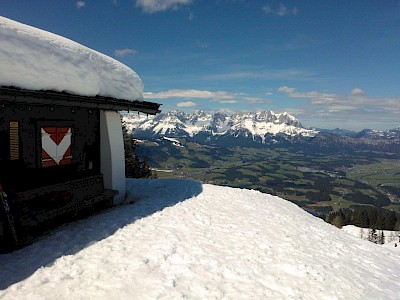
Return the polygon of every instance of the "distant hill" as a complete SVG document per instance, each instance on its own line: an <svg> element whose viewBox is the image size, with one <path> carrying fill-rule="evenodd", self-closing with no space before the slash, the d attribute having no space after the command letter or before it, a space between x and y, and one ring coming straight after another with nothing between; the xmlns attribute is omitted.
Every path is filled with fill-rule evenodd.
<svg viewBox="0 0 400 300"><path fill-rule="evenodd" d="M355 137L357 134L357 132L352 131L340 128L332 129L322 129L318 128L317 130L322 133L328 133L337 135L342 136Z"/></svg>
<svg viewBox="0 0 400 300"><path fill-rule="evenodd" d="M359 138L378 139L395 140L399 140L400 138L400 125L399 127L392 129L384 131L375 130L365 129L355 135L355 137Z"/></svg>

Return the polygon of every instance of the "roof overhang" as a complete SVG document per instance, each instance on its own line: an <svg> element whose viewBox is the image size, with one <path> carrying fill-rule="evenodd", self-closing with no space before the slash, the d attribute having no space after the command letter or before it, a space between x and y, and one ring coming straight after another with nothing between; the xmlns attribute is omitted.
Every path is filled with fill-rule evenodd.
<svg viewBox="0 0 400 300"><path fill-rule="evenodd" d="M161 112L159 109L162 104L144 101L133 101L108 97L95 96L95 97L82 96L51 91L37 91L20 89L12 87L0 87L0 104L6 102L36 105L47 105L88 108L97 109L119 111L125 110L128 111L136 111L148 114L154 115Z"/></svg>

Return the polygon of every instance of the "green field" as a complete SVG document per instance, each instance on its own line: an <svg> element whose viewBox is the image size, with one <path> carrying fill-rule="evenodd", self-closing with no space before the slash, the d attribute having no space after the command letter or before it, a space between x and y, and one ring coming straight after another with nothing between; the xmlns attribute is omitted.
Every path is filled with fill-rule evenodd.
<svg viewBox="0 0 400 300"><path fill-rule="evenodd" d="M371 185L375 187L386 186L390 186L400 188L400 161L392 160L384 160L378 163L363 165L356 165L348 169L346 173L347 177L352 179L361 181L366 182Z"/></svg>
<svg viewBox="0 0 400 300"><path fill-rule="evenodd" d="M308 152L284 148L244 148L238 147L230 148L212 147L189 142L181 141L184 147L175 147L168 142L156 147L146 147L146 155L151 158L150 163L154 168L164 170L157 172L159 177L176 177L189 178L208 183L259 190L266 193L274 194L293 202L307 210L320 215L326 214L333 210L357 206L371 206L393 210L400 212L400 159L388 159L385 155L365 150L359 151L332 151L327 153L312 151Z"/></svg>

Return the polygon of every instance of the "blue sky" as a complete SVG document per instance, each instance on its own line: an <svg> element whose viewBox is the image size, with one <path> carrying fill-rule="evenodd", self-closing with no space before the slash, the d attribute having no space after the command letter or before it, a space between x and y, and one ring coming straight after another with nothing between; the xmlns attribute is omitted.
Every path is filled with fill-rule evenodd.
<svg viewBox="0 0 400 300"><path fill-rule="evenodd" d="M268 110L279 112L287 111L297 117L306 126L360 130L364 128L385 129L400 126L400 1L390 0L335 1L331 0L304 1L178 0L88 0L83 1L25 0L0 0L0 11L2 16L64 36L120 60L137 72L145 83L145 100L161 103L164 111L177 109L189 112L199 109L211 112L219 111L234 112Z"/></svg>

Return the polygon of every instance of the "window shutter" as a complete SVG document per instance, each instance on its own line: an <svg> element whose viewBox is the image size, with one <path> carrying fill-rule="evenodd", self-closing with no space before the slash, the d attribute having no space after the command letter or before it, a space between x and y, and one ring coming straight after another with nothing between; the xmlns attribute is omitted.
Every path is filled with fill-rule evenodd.
<svg viewBox="0 0 400 300"><path fill-rule="evenodd" d="M10 121L10 160L19 160L20 158L20 154L19 135L19 122L17 121Z"/></svg>

